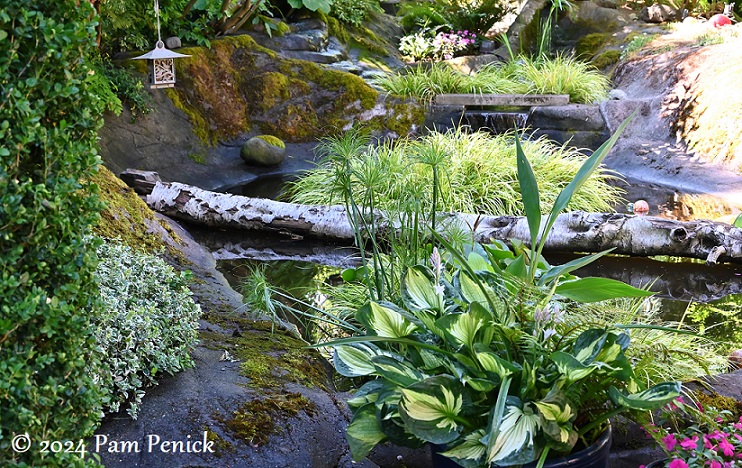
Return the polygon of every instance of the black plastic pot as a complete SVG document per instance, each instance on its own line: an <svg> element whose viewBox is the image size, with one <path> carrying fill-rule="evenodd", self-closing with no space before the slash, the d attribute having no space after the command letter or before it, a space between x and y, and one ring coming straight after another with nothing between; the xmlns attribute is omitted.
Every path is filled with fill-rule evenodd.
<svg viewBox="0 0 742 468"><path fill-rule="evenodd" d="M543 468L607 468L609 459L612 436L612 430L610 424L607 428L593 444L584 449L562 457L547 460ZM432 459L433 461L433 468L460 468L460 466L450 459L439 454L446 449L441 446L434 446ZM523 468L534 468L537 464L535 462L523 466Z"/></svg>
<svg viewBox="0 0 742 468"><path fill-rule="evenodd" d="M664 459L660 460L657 460L647 465L646 464L646 468L664 468L669 460L670 459Z"/></svg>

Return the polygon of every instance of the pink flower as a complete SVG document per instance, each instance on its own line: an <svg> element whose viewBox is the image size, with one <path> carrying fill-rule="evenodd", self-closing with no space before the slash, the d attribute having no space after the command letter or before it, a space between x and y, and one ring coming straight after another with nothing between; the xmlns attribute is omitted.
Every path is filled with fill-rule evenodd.
<svg viewBox="0 0 742 468"><path fill-rule="evenodd" d="M671 451L674 449L678 442L674 434L668 434L668 435L662 438L662 440L664 443L667 450L667 451Z"/></svg>
<svg viewBox="0 0 742 468"><path fill-rule="evenodd" d="M697 448L698 436L694 436L691 438L687 438L680 442L680 445L683 449L688 450L693 450Z"/></svg>
<svg viewBox="0 0 742 468"><path fill-rule="evenodd" d="M704 439L703 437L704 443L704 447L707 449L713 449L714 447L711 441L711 438L707 436L704 435Z"/></svg>
<svg viewBox="0 0 742 468"><path fill-rule="evenodd" d="M718 461L714 460L712 460L710 464L710 468L722 468L722 466Z"/></svg>
<svg viewBox="0 0 742 468"><path fill-rule="evenodd" d="M673 459L668 466L668 468L688 468L688 464L684 461L679 459Z"/></svg>
<svg viewBox="0 0 742 468"><path fill-rule="evenodd" d="M725 456L730 456L734 455L734 446L726 439L722 439L719 443L719 448L724 451L723 452Z"/></svg>

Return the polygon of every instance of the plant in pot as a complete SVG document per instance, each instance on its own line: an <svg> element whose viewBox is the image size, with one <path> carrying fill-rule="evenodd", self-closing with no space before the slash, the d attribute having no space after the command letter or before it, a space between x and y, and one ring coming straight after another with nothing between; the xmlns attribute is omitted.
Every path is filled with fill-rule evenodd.
<svg viewBox="0 0 742 468"><path fill-rule="evenodd" d="M679 395L679 382L660 383L647 388L636 378L626 352L630 344L629 325L600 325L571 316L569 309L577 304L621 297L643 297L650 293L614 280L598 278L576 278L569 273L606 252L552 267L541 257L546 235L577 189L599 165L627 123L585 162L571 183L561 193L543 224L536 180L516 138L518 177L530 230L530 248L516 246L515 253L502 244L475 246L466 254L455 249L441 237L433 234L447 250L443 257L434 249L430 264L409 268L402 278L399 304L372 300L357 311L356 318L365 328L364 334L317 345L333 347L333 363L341 375L368 379L348 402L354 413L346 434L354 459L364 458L376 444L386 440L412 447L430 443L444 446L441 455L465 467L511 466L533 463L543 467L550 454L563 455L575 451L579 440L587 447L609 428L608 418L625 411L641 411L659 408Z"/></svg>

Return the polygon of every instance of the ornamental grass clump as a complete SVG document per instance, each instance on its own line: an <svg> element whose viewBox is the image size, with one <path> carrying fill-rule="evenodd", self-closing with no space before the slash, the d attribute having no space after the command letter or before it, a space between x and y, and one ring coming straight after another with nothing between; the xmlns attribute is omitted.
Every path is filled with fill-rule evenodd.
<svg viewBox="0 0 742 468"><path fill-rule="evenodd" d="M554 58L544 57L533 58L521 56L504 63L496 63L485 66L475 73L467 74L456 70L446 63L437 63L417 67L400 72L388 74L375 80L375 85L392 94L408 97L415 97L424 101L432 101L435 95L444 93L485 94L568 94L572 103L592 103L605 100L610 86L609 79L594 67L571 56L558 55Z"/></svg>
<svg viewBox="0 0 742 468"><path fill-rule="evenodd" d="M377 173L373 204L376 208L392 211L404 210L404 205L414 205L422 212L431 212L434 200L438 210L497 215L523 215L524 209L520 195L515 160L513 132L494 136L484 132L467 132L461 129L453 129L443 133L431 133L417 140L402 140L373 147L360 142L353 151L342 153L333 149L356 137L349 134L338 138L325 140L323 148L329 150L316 168L306 172L288 187L287 196L293 203L322 204L343 203L343 190L350 190L360 201L364 174ZM539 169L537 177L544 203L551 203L575 175L586 157L574 149L555 144L543 138L523 142L523 150ZM610 211L620 198L620 190L609 183L615 175L602 167L597 168L581 189L573 195L573 209L593 212ZM421 155L435 154L435 164ZM434 190L433 177L434 167L438 177Z"/></svg>

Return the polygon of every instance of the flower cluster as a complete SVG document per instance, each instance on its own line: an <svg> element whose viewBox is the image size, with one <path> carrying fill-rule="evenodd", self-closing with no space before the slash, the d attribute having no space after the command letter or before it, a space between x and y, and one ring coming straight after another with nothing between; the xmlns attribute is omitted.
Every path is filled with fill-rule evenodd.
<svg viewBox="0 0 742 468"><path fill-rule="evenodd" d="M434 37L432 42L433 48L433 60L447 60L453 58L456 53L466 50L476 43L476 35L465 30L452 33L446 33L440 32Z"/></svg>
<svg viewBox="0 0 742 468"><path fill-rule="evenodd" d="M423 30L416 33L401 38L399 49L403 54L412 59L417 61L422 60L427 60L438 61L450 59L462 52L469 50L475 46L477 41L477 35L466 30L448 33L443 32L439 32L433 36L433 30Z"/></svg>
<svg viewBox="0 0 742 468"><path fill-rule="evenodd" d="M742 416L737 419L732 419L730 411L719 411L712 407L705 409L699 404L690 405L684 402L681 396L668 408L674 412L676 416L682 414L698 420L684 429L671 431L661 427L654 427L649 431L654 438L659 441L669 457L663 466L669 468L719 468L742 467Z"/></svg>

